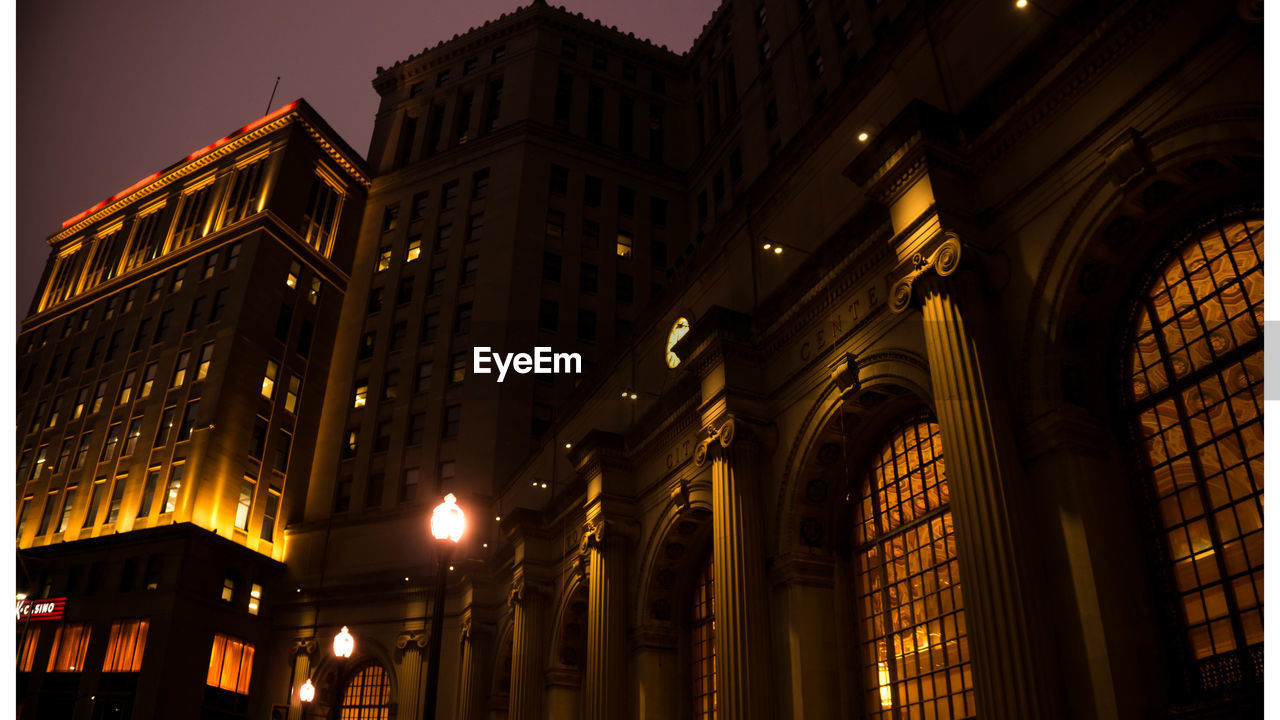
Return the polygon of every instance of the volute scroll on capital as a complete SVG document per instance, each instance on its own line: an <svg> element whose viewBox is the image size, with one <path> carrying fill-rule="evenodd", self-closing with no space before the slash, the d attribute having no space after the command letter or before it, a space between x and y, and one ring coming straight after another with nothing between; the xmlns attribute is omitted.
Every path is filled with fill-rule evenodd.
<svg viewBox="0 0 1280 720"><path fill-rule="evenodd" d="M769 435L769 427L750 420L732 415L729 415L715 430L707 430L708 436L694 448L694 462L696 466L704 466L711 452L724 452L737 443L752 443L763 446L772 439Z"/></svg>
<svg viewBox="0 0 1280 720"><path fill-rule="evenodd" d="M508 604L509 608L514 610L517 605L522 605L534 595L548 595L550 590L549 585L521 577L512 580Z"/></svg>
<svg viewBox="0 0 1280 720"><path fill-rule="evenodd" d="M946 277L951 275L960 267L962 258L967 262L971 253L967 252L966 244L953 232L948 231L943 234L941 242L927 257L921 252L914 253L910 261L910 270L894 284L890 291L890 310L896 313L901 313L913 305L916 300L915 288L918 280L931 271L938 277Z"/></svg>
<svg viewBox="0 0 1280 720"><path fill-rule="evenodd" d="M398 634L396 638L396 649L402 651L410 649L414 646L420 649L426 648L429 641L429 633L419 630L407 630Z"/></svg>
<svg viewBox="0 0 1280 720"><path fill-rule="evenodd" d="M317 638L312 638L295 640L293 647L293 655L296 656L301 654L312 655L318 650L318 643Z"/></svg>

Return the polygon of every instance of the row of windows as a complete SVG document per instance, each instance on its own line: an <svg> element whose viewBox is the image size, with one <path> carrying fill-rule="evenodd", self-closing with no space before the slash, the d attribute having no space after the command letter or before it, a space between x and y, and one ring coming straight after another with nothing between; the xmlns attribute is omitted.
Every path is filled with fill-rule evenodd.
<svg viewBox="0 0 1280 720"><path fill-rule="evenodd" d="M140 671L144 655L149 628L149 619L114 621L110 627L107 648L101 668L102 672L121 673L135 673ZM91 623L60 623L52 629L52 637L45 672L71 673L84 671L91 632ZM38 624L28 623L23 631L17 665L19 672L32 672L35 666L35 656L42 636L48 637L49 629Z"/></svg>
<svg viewBox="0 0 1280 720"><path fill-rule="evenodd" d="M589 58L591 70L609 74L611 68L609 57L605 51L597 49L592 49L589 56L583 53L583 60ZM665 75L658 71L650 69L650 89L657 94L665 94L667 88ZM636 65L623 59L619 64L619 70L622 80L632 83L636 83L638 75ZM576 42L566 39L561 39L561 57L571 61L577 61L579 57L578 46Z"/></svg>
<svg viewBox="0 0 1280 720"><path fill-rule="evenodd" d="M625 91L618 94L617 123L614 146L623 153L634 154L637 135L637 121L636 96ZM574 112L574 86L576 78L571 69L566 68L559 70L556 83L553 108L553 125L569 131L572 119L581 115ZM647 158L654 162L663 163L665 155L664 107L650 100L647 116L640 117L647 134L642 136L647 140L648 147ZM590 142L605 143L603 123L605 111L604 87L588 80L585 135Z"/></svg>
<svg viewBox="0 0 1280 720"><path fill-rule="evenodd" d="M393 169L405 166L423 157L430 156L451 146L466 144L477 133L493 131L499 123L504 89L504 79L500 74L483 81L483 86L467 85L425 101L426 121L419 144L420 119L415 109L408 109L402 117L392 164ZM452 126L445 143L446 118L451 98L453 107ZM421 95L421 84L416 85ZM482 103L477 113L477 102Z"/></svg>

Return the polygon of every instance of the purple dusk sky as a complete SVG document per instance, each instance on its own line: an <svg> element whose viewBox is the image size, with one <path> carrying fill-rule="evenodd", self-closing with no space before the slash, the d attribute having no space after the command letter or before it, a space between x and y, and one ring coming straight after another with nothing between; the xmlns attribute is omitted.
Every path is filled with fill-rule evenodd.
<svg viewBox="0 0 1280 720"><path fill-rule="evenodd" d="M46 238L60 228L62 221L264 114L277 75L282 77L271 108L303 96L359 154L366 153L378 98L370 85L375 71L528 2L505 0L440 1L374 0L359 3L330 0L225 0L221 2L172 2L58 0L17 3L17 214L16 301L19 322L26 315L47 255ZM719 4L717 0L561 0L567 8L683 53Z"/></svg>

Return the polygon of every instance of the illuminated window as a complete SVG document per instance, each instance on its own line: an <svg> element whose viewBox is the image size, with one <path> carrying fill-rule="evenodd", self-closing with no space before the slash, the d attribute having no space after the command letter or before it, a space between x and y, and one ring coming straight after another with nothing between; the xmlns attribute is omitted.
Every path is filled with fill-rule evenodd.
<svg viewBox="0 0 1280 720"><path fill-rule="evenodd" d="M176 406L171 406L164 409L162 413L153 445L156 448L162 447L166 445L174 423L174 417L176 413Z"/></svg>
<svg viewBox="0 0 1280 720"><path fill-rule="evenodd" d="M1182 640L1204 690L1259 683L1262 671L1263 465L1262 403L1263 221L1251 219L1214 223L1167 261L1144 292L1127 349L1129 419L1145 468L1144 477L1172 601L1176 604Z"/></svg>
<svg viewBox="0 0 1280 720"><path fill-rule="evenodd" d="M245 477L242 481L236 512L235 521L235 527L241 530L247 531L249 523L250 511L256 486L255 481L249 477Z"/></svg>
<svg viewBox="0 0 1280 720"><path fill-rule="evenodd" d="M344 690L340 715L341 720L388 720L390 708L390 679L385 669L378 665L368 665L353 676Z"/></svg>
<svg viewBox="0 0 1280 720"><path fill-rule="evenodd" d="M150 513L159 483L160 472L159 468L154 468L149 470L146 476L143 492L137 515L140 518L147 517Z"/></svg>
<svg viewBox="0 0 1280 720"><path fill-rule="evenodd" d="M113 622L110 631L109 642L103 666L103 672L140 672L149 628L149 620L142 620L129 620Z"/></svg>
<svg viewBox="0 0 1280 720"><path fill-rule="evenodd" d="M214 637L206 682L208 686L215 687L242 695L248 695L253 663L255 645L218 633Z"/></svg>
<svg viewBox="0 0 1280 720"><path fill-rule="evenodd" d="M264 157L243 168L238 168L228 197L224 225L229 225L256 213L260 210L265 176L266 158Z"/></svg>
<svg viewBox="0 0 1280 720"><path fill-rule="evenodd" d="M357 382L355 390L353 405L354 408L360 408L366 405L368 393L368 380L361 380Z"/></svg>
<svg viewBox="0 0 1280 720"><path fill-rule="evenodd" d="M21 672L31 672L34 667L35 654L39 641L41 627L28 623L21 644L21 652L18 658L18 670Z"/></svg>
<svg viewBox="0 0 1280 720"><path fill-rule="evenodd" d="M317 303L321 292L322 282L319 277L313 276L311 279L310 288L308 296L308 300L312 305Z"/></svg>
<svg viewBox="0 0 1280 720"><path fill-rule="evenodd" d="M861 627L862 706L867 718L934 717L972 717L976 712L953 524L939 426L932 419L920 417L903 426L882 446L864 483L855 518L857 606Z"/></svg>
<svg viewBox="0 0 1280 720"><path fill-rule="evenodd" d="M272 397L274 391L274 387L278 372L279 365L271 360L267 360L266 369L262 383L261 390L261 395L268 400Z"/></svg>
<svg viewBox="0 0 1280 720"><path fill-rule="evenodd" d="M88 457L88 453L92 438L92 431L86 431L81 436L72 465L72 469L78 469L83 466Z"/></svg>
<svg viewBox="0 0 1280 720"><path fill-rule="evenodd" d="M695 720L715 720L717 708L717 685L715 639L715 601L713 560L709 555L699 575L694 594L690 627L691 631L693 698L693 716Z"/></svg>
<svg viewBox="0 0 1280 720"><path fill-rule="evenodd" d="M211 363L214 347L214 343L210 342L202 346L199 362L197 368L196 381L200 381L205 379L208 373Z"/></svg>
<svg viewBox="0 0 1280 720"><path fill-rule="evenodd" d="M317 175L313 180L305 214L303 220L305 241L319 252L327 256L330 244L330 239L339 214L341 194L322 178Z"/></svg>
<svg viewBox="0 0 1280 720"><path fill-rule="evenodd" d="M220 598L224 602L229 603L233 602L235 591L235 581L233 577L227 576L224 580Z"/></svg>
<svg viewBox="0 0 1280 720"><path fill-rule="evenodd" d="M136 371L130 370L125 375L118 398L117 405L124 404L130 401L132 397L134 384L137 378Z"/></svg>
<svg viewBox="0 0 1280 720"><path fill-rule="evenodd" d="M392 250L391 246L383 246L379 248L379 252L376 271L381 272L390 268L392 256Z"/></svg>
<svg viewBox="0 0 1280 720"><path fill-rule="evenodd" d="M153 362L147 365L144 370L142 384L139 394L139 399L149 397L154 386L154 382L158 371L158 363Z"/></svg>
<svg viewBox="0 0 1280 720"><path fill-rule="evenodd" d="M131 243L125 258L124 270L128 271L158 257L162 253L165 235L161 228L159 221L161 214L158 208L136 220Z"/></svg>
<svg viewBox="0 0 1280 720"><path fill-rule="evenodd" d="M255 583L251 587L250 599L248 606L248 611L250 615L257 615L260 607L262 592L262 585Z"/></svg>
<svg viewBox="0 0 1280 720"><path fill-rule="evenodd" d="M94 481L91 493L89 507L82 524L82 527L93 527L96 523L102 501L107 486L106 477L100 477ZM20 522L19 535L21 534L21 524ZM24 499L24 511L26 501Z"/></svg>
<svg viewBox="0 0 1280 720"><path fill-rule="evenodd" d="M298 375L291 375L286 386L285 410L290 413L295 412L297 405L301 379Z"/></svg>
<svg viewBox="0 0 1280 720"><path fill-rule="evenodd" d="M84 662L90 638L90 623L85 623L60 624L56 629L46 671L51 672L79 672L83 670Z"/></svg>
<svg viewBox="0 0 1280 720"><path fill-rule="evenodd" d="M278 513L280 502L280 491L274 487L269 487L264 508L263 520L261 526L260 535L261 539L267 542L273 542L276 520Z"/></svg>
<svg viewBox="0 0 1280 720"><path fill-rule="evenodd" d="M124 473L119 475L115 478L112 492L105 521L105 524L112 524L117 521L123 498L125 488L128 478L128 474Z"/></svg>
<svg viewBox="0 0 1280 720"><path fill-rule="evenodd" d="M166 485L164 497L163 513L171 513L175 511L179 494L181 490L183 474L186 466L180 464L172 467L168 481Z"/></svg>
<svg viewBox="0 0 1280 720"><path fill-rule="evenodd" d="M184 410L177 437L177 441L182 442L190 439L195 428L198 409L198 399L192 399L186 405Z"/></svg>
<svg viewBox="0 0 1280 720"><path fill-rule="evenodd" d="M412 262L418 260L421 254L421 249L422 241L420 235L414 235L409 238L406 256L406 262Z"/></svg>
<svg viewBox="0 0 1280 720"><path fill-rule="evenodd" d="M132 455L136 448L138 438L140 437L143 418L140 416L132 419L126 432L121 455L126 457ZM108 436L108 443L114 442L118 442L118 438L114 441Z"/></svg>
<svg viewBox="0 0 1280 720"><path fill-rule="evenodd" d="M175 368L171 383L171 388L180 386L186 381L187 370L191 354L189 350L184 350L179 353L176 361Z"/></svg>
<svg viewBox="0 0 1280 720"><path fill-rule="evenodd" d="M633 238L631 234L627 232L619 231L617 235L617 245L616 252L618 257L623 258L630 258L632 254L633 242Z"/></svg>
<svg viewBox="0 0 1280 720"><path fill-rule="evenodd" d="M297 261L293 261L290 266L289 270L286 277L286 286L292 289L297 287L301 271L300 265Z"/></svg>
<svg viewBox="0 0 1280 720"><path fill-rule="evenodd" d="M47 494L40 522L36 535L41 536L47 533L50 528L57 500L57 491Z"/></svg>
<svg viewBox="0 0 1280 720"><path fill-rule="evenodd" d="M83 416L84 411L88 405L88 396L89 390L87 386L78 391L73 408L73 414L72 419L78 419ZM94 361L91 353L89 364L92 365Z"/></svg>

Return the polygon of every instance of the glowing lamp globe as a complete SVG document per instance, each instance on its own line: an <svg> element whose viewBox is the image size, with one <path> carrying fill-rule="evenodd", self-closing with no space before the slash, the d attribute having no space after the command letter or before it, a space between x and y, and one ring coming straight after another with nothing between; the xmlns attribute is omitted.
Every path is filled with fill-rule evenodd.
<svg viewBox="0 0 1280 720"><path fill-rule="evenodd" d="M354 638L347 626L343 626L340 632L335 635L333 646L335 656L342 658L350 658L354 650Z"/></svg>
<svg viewBox="0 0 1280 720"><path fill-rule="evenodd" d="M445 497L443 502L434 508L430 523L433 536L438 540L448 539L456 543L460 540L466 525L465 515L461 508L457 505L455 496L451 493Z"/></svg>
<svg viewBox="0 0 1280 720"><path fill-rule="evenodd" d="M314 700L316 689L309 677L299 690L299 698L301 702L308 703Z"/></svg>

